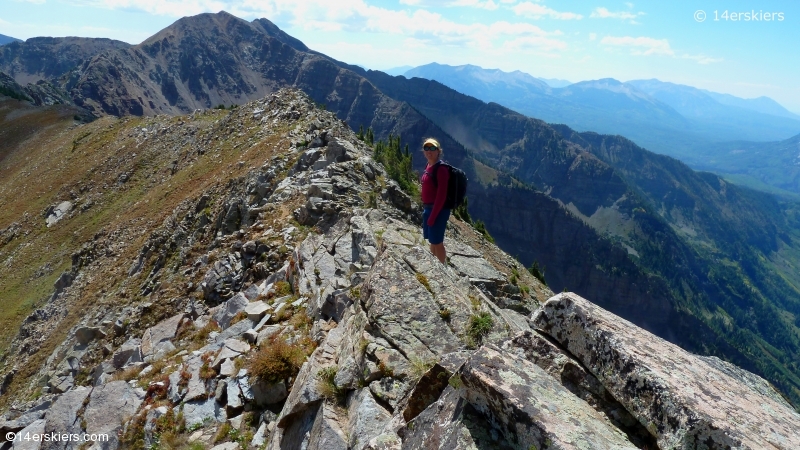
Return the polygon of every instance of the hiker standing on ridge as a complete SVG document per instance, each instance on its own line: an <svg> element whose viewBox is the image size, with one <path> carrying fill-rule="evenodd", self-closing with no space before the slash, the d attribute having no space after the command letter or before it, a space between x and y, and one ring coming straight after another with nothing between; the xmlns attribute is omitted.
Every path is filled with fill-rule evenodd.
<svg viewBox="0 0 800 450"><path fill-rule="evenodd" d="M451 210L445 207L448 191L450 172L447 166L441 164L442 151L439 142L435 139L429 138L424 141L423 152L427 161L427 165L421 177L421 196L423 204L423 236L430 242L430 251L444 264L446 260L446 251L443 243L446 225L450 216Z"/></svg>

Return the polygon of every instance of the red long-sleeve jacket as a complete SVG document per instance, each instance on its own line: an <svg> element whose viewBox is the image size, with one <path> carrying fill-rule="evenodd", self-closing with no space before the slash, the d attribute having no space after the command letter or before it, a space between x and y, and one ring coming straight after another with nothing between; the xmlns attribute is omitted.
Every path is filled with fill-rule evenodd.
<svg viewBox="0 0 800 450"><path fill-rule="evenodd" d="M446 166L440 164L437 168L437 184L434 184L432 173L433 166L427 165L421 177L421 196L423 204L433 204L432 211L427 221L428 226L433 226L438 215L446 202L449 177L450 173Z"/></svg>

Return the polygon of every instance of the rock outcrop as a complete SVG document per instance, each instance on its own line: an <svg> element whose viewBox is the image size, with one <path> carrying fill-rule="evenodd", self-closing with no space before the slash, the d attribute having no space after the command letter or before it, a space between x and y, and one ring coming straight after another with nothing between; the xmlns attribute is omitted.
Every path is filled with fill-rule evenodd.
<svg viewBox="0 0 800 450"><path fill-rule="evenodd" d="M73 267L51 305L64 307L85 284L90 270L102 272L113 264L126 280L135 280L136 301L91 305L32 379L13 384L22 393L0 423L1 430L107 434L113 438L92 448L142 447L172 448L190 442L203 448L334 449L419 449L532 448L793 449L800 446L800 417L763 379L722 361L694 356L569 292L556 295L469 225L453 218L447 232L448 264L442 264L430 254L420 232L415 200L404 193L347 126L297 91L282 91L229 113L263 136L283 136L272 152L244 173L181 203L127 260L113 262L114 252L87 245L73 257ZM159 139L159 133L137 127L132 133L145 139ZM159 296L165 283L180 286L173 296ZM29 333L19 335L16 348L24 348L34 337ZM62 316L41 314L41 323L59 324ZM209 147L201 146L192 153L198 166ZM79 448L61 441L33 448ZM162 134L182 136L179 126ZM248 149L264 147L252 137Z"/></svg>

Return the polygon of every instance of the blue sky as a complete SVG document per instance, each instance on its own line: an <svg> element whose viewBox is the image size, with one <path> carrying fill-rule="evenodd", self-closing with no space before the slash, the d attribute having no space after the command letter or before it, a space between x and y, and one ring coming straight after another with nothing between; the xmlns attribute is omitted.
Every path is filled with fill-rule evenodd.
<svg viewBox="0 0 800 450"><path fill-rule="evenodd" d="M518 0L81 0L0 0L0 33L23 39L36 36L66 36L109 37L136 44L183 16L225 10L247 20L264 16L314 49L344 61L375 69L435 62L454 65L471 64L510 71L519 70L540 77L577 81L610 77L622 80L653 78L750 98L766 95L800 114L800 53L796 48L800 38L800 1L715 1L709 0L657 2ZM700 10L705 11L705 20L699 23L694 16ZM758 22L738 13L757 13Z"/></svg>

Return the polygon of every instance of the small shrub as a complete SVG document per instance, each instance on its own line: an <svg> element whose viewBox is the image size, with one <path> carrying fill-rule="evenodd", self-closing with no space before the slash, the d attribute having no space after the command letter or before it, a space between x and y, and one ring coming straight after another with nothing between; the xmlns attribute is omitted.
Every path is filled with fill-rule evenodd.
<svg viewBox="0 0 800 450"><path fill-rule="evenodd" d="M416 273L416 277L419 282L432 294L433 294L433 292L426 276L421 273Z"/></svg>
<svg viewBox="0 0 800 450"><path fill-rule="evenodd" d="M281 311L274 315L272 319L275 322L280 322L285 321L293 317L295 312L294 307L288 304L282 308Z"/></svg>
<svg viewBox="0 0 800 450"><path fill-rule="evenodd" d="M248 371L253 377L258 378L270 383L275 383L295 377L306 358L314 349L313 341L307 338L302 339L298 342L291 344L287 343L284 339L274 335L268 342L263 345L248 364Z"/></svg>
<svg viewBox="0 0 800 450"><path fill-rule="evenodd" d="M145 436L144 427L147 421L146 419L147 411L143 410L140 414L136 415L128 424L123 435L120 437L120 442L124 448L144 449L144 440Z"/></svg>
<svg viewBox="0 0 800 450"><path fill-rule="evenodd" d="M168 392L169 384L169 377L166 375L162 375L160 379L149 383L145 396L147 405L166 398Z"/></svg>
<svg viewBox="0 0 800 450"><path fill-rule="evenodd" d="M519 286L521 291L526 294L530 294L530 289L527 285L523 284L520 284Z"/></svg>
<svg viewBox="0 0 800 450"><path fill-rule="evenodd" d="M362 337L361 337L358 344L359 351L362 356L366 353L366 350L369 344L368 340Z"/></svg>
<svg viewBox="0 0 800 450"><path fill-rule="evenodd" d="M111 380L118 381L130 381L137 378L144 367L136 365L138 366L132 366L128 368L114 374Z"/></svg>
<svg viewBox="0 0 800 450"><path fill-rule="evenodd" d="M208 380L215 377L217 374L213 367L210 366L213 361L213 352L205 352L201 357L203 363L200 369L199 373L199 377L204 380Z"/></svg>
<svg viewBox="0 0 800 450"><path fill-rule="evenodd" d="M415 381L420 379L437 361L431 360L426 360L412 356L409 361L411 368L411 376Z"/></svg>
<svg viewBox="0 0 800 450"><path fill-rule="evenodd" d="M451 318L451 311L446 307L442 307L439 311L440 316L445 322L449 322Z"/></svg>
<svg viewBox="0 0 800 450"><path fill-rule="evenodd" d="M350 295L351 299L356 300L360 299L361 295L360 287L356 286L350 288Z"/></svg>
<svg viewBox="0 0 800 450"><path fill-rule="evenodd" d="M222 424L221 424L213 438L213 444L217 444L223 441L228 438L233 429L230 423L226 421Z"/></svg>
<svg viewBox="0 0 800 450"><path fill-rule="evenodd" d="M468 211L468 200L465 196L463 203L452 211L454 216L459 219L469 224L473 223Z"/></svg>
<svg viewBox="0 0 800 450"><path fill-rule="evenodd" d="M467 326L467 334L471 340L477 344L481 343L483 339L491 330L494 324L493 318L491 316L488 312L480 312L482 313L474 314L471 316Z"/></svg>
<svg viewBox="0 0 800 450"><path fill-rule="evenodd" d="M334 380L337 373L337 369L334 365L320 370L317 374L319 392L326 400L334 401L339 404L343 403L344 399L345 390L336 386Z"/></svg>
<svg viewBox="0 0 800 450"><path fill-rule="evenodd" d="M534 261L532 265L528 270L528 271L544 285L547 286L545 279L545 273L544 268L539 267L538 261Z"/></svg>
<svg viewBox="0 0 800 450"><path fill-rule="evenodd" d="M513 274L512 274L509 279L512 285L518 285L518 279L517 275Z"/></svg>
<svg viewBox="0 0 800 450"><path fill-rule="evenodd" d="M463 386L463 382L460 377L459 375L454 375L448 380L448 384L455 389L459 389Z"/></svg>
<svg viewBox="0 0 800 450"><path fill-rule="evenodd" d="M205 326L196 331L192 338L192 342L199 345L205 345L209 337L211 332L216 331L221 331L221 329L215 320L210 320Z"/></svg>
<svg viewBox="0 0 800 450"><path fill-rule="evenodd" d="M289 320L289 324L293 326L296 330L309 331L313 325L313 321L311 317L308 316L305 309L301 309L301 310L293 314Z"/></svg>
<svg viewBox="0 0 800 450"><path fill-rule="evenodd" d="M292 288L290 283L286 281L279 281L275 283L275 297L281 297L292 294Z"/></svg>
<svg viewBox="0 0 800 450"><path fill-rule="evenodd" d="M189 381L191 378L191 373L186 370L186 366L185 365L181 367L180 376L178 383L179 388L180 387L184 387L188 386Z"/></svg>
<svg viewBox="0 0 800 450"><path fill-rule="evenodd" d="M394 377L394 372L392 368L386 365L384 361L380 360L378 364L378 370L380 373L382 377Z"/></svg>
<svg viewBox="0 0 800 450"><path fill-rule="evenodd" d="M486 239L491 243L495 243L494 239L493 238L489 233L485 226L485 224L480 220L478 220L473 223L473 227Z"/></svg>
<svg viewBox="0 0 800 450"><path fill-rule="evenodd" d="M240 312L236 314L232 319L231 317L230 325L233 325L244 320L248 318L248 314L244 311L240 311Z"/></svg>
<svg viewBox="0 0 800 450"><path fill-rule="evenodd" d="M470 294L469 297L473 310L478 311L480 311L481 307L481 302L478 296L474 295L475 294Z"/></svg>

